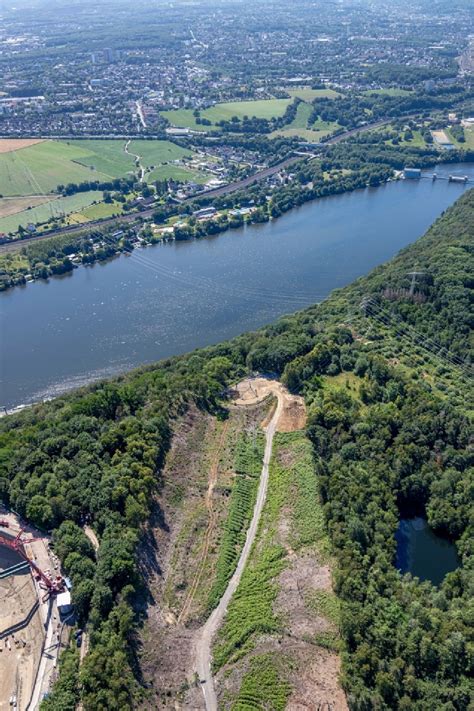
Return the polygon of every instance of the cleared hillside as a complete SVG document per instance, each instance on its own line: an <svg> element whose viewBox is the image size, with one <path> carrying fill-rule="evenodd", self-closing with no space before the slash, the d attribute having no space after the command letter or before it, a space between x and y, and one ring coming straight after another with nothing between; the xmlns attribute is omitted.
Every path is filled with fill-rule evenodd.
<svg viewBox="0 0 474 711"><path fill-rule="evenodd" d="M78 673L76 653L64 654L60 681L43 708L73 708L80 696L84 709L141 707L149 695L143 684L137 653L137 625L143 625L145 585L137 558L138 545L149 533L152 504L167 475L166 461L175 422L192 407L224 419L227 415L226 387L250 371L277 373L289 388L305 397L308 416L306 447L312 446L315 489L307 488L306 505L320 506L336 569L334 583L340 607L332 640L343 656L343 683L351 709L467 709L470 700L469 647L472 643L468 614L472 576L469 555L473 540L471 506L472 467L468 447L472 429L466 410L472 400L472 287L474 236L474 194L471 190L443 215L420 241L354 284L333 294L327 301L257 332L102 383L0 420L1 488L4 501L36 525L55 529L56 548L74 584L73 592L80 623L89 620L92 647ZM462 565L437 588L400 575L394 566L396 528L399 514L411 509L425 513L434 529L456 541ZM280 689L283 706L294 691L296 682L278 654L251 667L252 649L260 650L262 629L253 629L239 650L252 677L229 690L238 708L248 690ZM86 516L101 542L96 556L80 527ZM262 587L278 585L279 566ZM215 653L224 663L225 636ZM263 537L261 546L274 545Z"/></svg>

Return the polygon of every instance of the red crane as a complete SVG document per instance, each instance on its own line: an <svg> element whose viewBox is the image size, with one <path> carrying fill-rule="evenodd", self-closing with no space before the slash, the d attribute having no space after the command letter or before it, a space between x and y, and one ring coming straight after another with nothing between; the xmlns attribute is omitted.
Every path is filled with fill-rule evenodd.
<svg viewBox="0 0 474 711"><path fill-rule="evenodd" d="M51 594L57 594L65 589L65 580L59 575L53 578L45 573L40 568L28 555L25 550L24 545L40 539L34 537L24 538L25 531L21 529L15 538L4 535L0 530L0 543L11 550L15 551L19 555L27 562L32 569L37 580L40 580L40 586L47 590ZM0 520L0 526L9 527L8 521Z"/></svg>

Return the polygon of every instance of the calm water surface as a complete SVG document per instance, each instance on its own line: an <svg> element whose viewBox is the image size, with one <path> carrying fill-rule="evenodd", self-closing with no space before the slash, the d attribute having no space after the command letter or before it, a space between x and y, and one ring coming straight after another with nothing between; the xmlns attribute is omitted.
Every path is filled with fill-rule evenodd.
<svg viewBox="0 0 474 711"><path fill-rule="evenodd" d="M408 572L422 580L430 580L434 585L439 585L447 573L456 569L460 563L455 545L448 541L436 535L428 525L425 519L419 517L410 519L401 519L396 535L397 545L397 568L403 573Z"/></svg>
<svg viewBox="0 0 474 711"><path fill-rule="evenodd" d="M465 186L427 180L405 181L312 202L270 223L245 228L198 241L165 244L135 251L132 256L121 256L110 263L75 270L74 275L36 283L0 294L1 326L1 405L9 407L58 394L69 388L149 362L220 341L271 322L278 317L324 299L334 288L346 285L421 236L438 215L463 193ZM474 175L474 164L438 168L438 172Z"/></svg>

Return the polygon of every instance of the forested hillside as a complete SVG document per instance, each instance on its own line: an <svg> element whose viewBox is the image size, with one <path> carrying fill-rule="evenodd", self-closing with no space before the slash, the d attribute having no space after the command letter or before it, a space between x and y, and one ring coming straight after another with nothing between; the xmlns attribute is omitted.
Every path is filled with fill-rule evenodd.
<svg viewBox="0 0 474 711"><path fill-rule="evenodd" d="M472 426L466 404L472 401L472 294L474 267L474 191L470 190L440 218L422 239L356 283L336 292L326 301L259 331L92 386L0 421L0 493L6 504L37 525L54 531L55 546L74 584L73 593L80 623L88 619L92 629L91 650L79 672L76 650L64 655L62 675L54 693L44 703L44 709L73 709L80 697L85 711L138 707L143 690L135 652L135 596L142 586L135 557L138 541L146 530L152 497L158 486L175 418L192 403L225 417L225 388L247 371L273 372L306 398L309 418L307 433L314 449L314 466L328 531L338 562L336 589L342 603L343 681L351 709L466 710L472 693L472 543ZM401 575L394 568L395 534L399 514L409 510L425 512L432 527L455 541L463 564L437 588ZM88 521L101 539L97 557L80 527ZM351 388L333 387L341 373L351 374Z"/></svg>

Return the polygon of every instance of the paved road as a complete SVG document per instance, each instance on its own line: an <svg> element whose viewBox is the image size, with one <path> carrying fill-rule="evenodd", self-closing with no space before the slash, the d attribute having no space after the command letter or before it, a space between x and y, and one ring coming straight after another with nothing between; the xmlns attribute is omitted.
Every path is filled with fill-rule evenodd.
<svg viewBox="0 0 474 711"><path fill-rule="evenodd" d="M214 610L202 629L195 646L195 669L198 674L204 696L206 711L218 711L217 698L211 668L211 645L213 637L223 621L230 601L239 584L256 535L260 518L266 498L269 474L269 465L272 451L273 439L278 421L283 409L283 399L276 388L274 392L278 399L278 404L274 414L266 429L266 442L261 476L253 516L247 533L246 540L235 571L218 605Z"/></svg>

